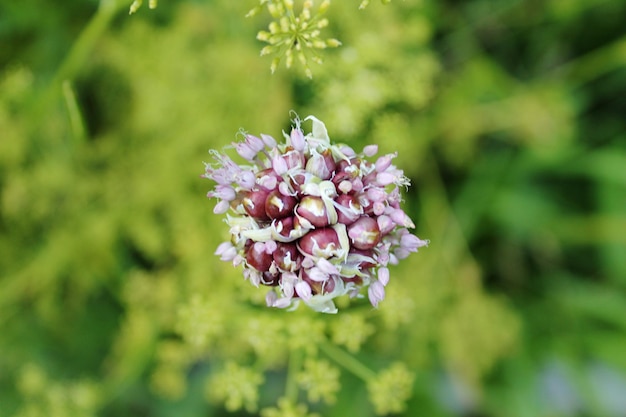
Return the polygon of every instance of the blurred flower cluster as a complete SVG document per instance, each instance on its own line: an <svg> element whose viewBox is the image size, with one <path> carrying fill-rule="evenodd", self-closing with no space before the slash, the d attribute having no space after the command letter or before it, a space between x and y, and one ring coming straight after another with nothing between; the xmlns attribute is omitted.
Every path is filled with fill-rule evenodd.
<svg viewBox="0 0 626 417"><path fill-rule="evenodd" d="M320 35L322 29L328 26L329 22L327 18L323 17L330 5L330 0L324 0L314 13L312 0L304 0L300 14L294 13L294 0L260 0L260 4L249 11L248 16L257 15L265 6L274 20L268 25L268 31L259 31L256 38L269 44L262 49L261 55L275 55L270 68L272 72L276 70L283 56L285 57L285 64L287 68L291 68L295 58L304 68L306 76L312 78L312 72L308 64L307 54L311 55L309 59L321 65L322 60L316 50L324 49L328 47L338 47L341 43L335 39L322 39Z"/></svg>
<svg viewBox="0 0 626 417"><path fill-rule="evenodd" d="M385 287L389 281L389 264L395 264L428 243L408 232L415 224L400 207L400 187L410 185L402 170L391 164L395 154L382 155L373 163L367 160L378 152L378 145L367 145L360 154L347 145L332 145L323 121L309 115L306 120L312 120L312 132L305 135L297 117L290 135L284 133L286 143L278 143L273 137L263 134L259 137L243 133L244 141L232 143L238 154L250 165L238 165L227 155L211 150L217 164L205 164L205 177L218 183L206 196L220 199L214 210L216 214L227 213L226 222L230 227L231 240L220 244L216 252L222 259L244 267L244 277L256 286L263 285L276 289L266 294L267 306L283 308L297 305L302 301L318 312L335 313L337 309L333 300L348 293L351 298L359 296L361 289L367 287L369 300L374 307L385 298Z"/></svg>

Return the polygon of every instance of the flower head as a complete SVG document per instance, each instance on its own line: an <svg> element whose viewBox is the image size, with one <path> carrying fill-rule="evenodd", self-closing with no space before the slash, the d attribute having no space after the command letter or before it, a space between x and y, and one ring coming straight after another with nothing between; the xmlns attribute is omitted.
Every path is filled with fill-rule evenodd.
<svg viewBox="0 0 626 417"><path fill-rule="evenodd" d="M234 148L249 164L240 166L225 154L211 151L216 163L206 165L204 177L218 183L207 195L219 199L214 211L218 214L225 213L231 236L230 241L219 245L215 253L222 259L244 267L244 277L257 287L261 285L273 288L266 296L268 306L284 308L303 302L317 311L332 313L337 312L333 299L346 294L356 298L366 287L371 304L376 307L385 297L385 287L389 281L388 264L394 264L428 243L408 231L415 225L400 206L400 187L410 184L403 172L391 163L396 154L382 156L373 162L367 160L378 152L376 146L369 145L360 153L345 145L336 145L331 143L324 123L311 115L304 120L312 120L312 132L305 135L299 119L294 120L294 127L289 134L283 132L285 143L280 143L265 134L262 139L246 134L243 142L233 144Z"/></svg>
<svg viewBox="0 0 626 417"><path fill-rule="evenodd" d="M330 0L323 0L315 13L313 9L313 0L305 0L298 15L294 10L294 0L259 0L259 4L249 12L248 17L260 12L262 8L266 7L274 20L270 24L267 31L260 31L257 35L258 40L268 43L261 51L261 55L275 55L270 68L272 72L276 70L283 56L285 57L285 65L288 69L296 62L302 65L308 78L312 78L312 72L308 65L309 58L320 65L322 61L317 51L328 48L338 47L342 44L337 39L322 39L321 34L322 30L328 26L328 21L324 16L330 5Z"/></svg>

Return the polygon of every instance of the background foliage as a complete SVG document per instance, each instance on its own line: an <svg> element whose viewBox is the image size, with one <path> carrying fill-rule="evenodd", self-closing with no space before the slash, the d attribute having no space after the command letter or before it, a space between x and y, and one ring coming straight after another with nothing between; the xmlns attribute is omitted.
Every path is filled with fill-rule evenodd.
<svg viewBox="0 0 626 417"><path fill-rule="evenodd" d="M387 414L442 416L626 416L626 99L626 1L417 0L374 2L359 12L358 1L336 0L329 9L327 35L342 40L342 47L323 51L324 65L310 64L315 78L281 68L273 75L254 35L268 25L270 16L243 17L253 5L241 0L162 1L154 11L144 7L130 18L120 1L0 1L0 416L155 416L257 414L258 407L273 407L298 384L308 408L326 416ZM397 163L413 181L405 202L420 235L432 244L393 269L388 296L377 311L356 307L331 317L304 311L290 313L260 308L264 294L244 283L239 271L212 255L227 232L204 196L210 185L199 178L208 149L226 146L239 130L276 135L288 127L290 109L304 116L312 113L325 122L332 138L357 148L378 142L382 153L398 151ZM407 404L393 404L393 381L404 378L411 395Z"/></svg>

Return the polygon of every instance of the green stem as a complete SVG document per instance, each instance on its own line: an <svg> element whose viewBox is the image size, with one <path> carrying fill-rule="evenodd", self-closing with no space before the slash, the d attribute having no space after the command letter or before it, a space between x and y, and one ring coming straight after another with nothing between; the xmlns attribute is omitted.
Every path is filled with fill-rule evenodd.
<svg viewBox="0 0 626 417"><path fill-rule="evenodd" d="M356 376L367 382L376 377L376 373L360 362L353 356L341 349L329 343L322 343L319 347L328 357Z"/></svg>
<svg viewBox="0 0 626 417"><path fill-rule="evenodd" d="M77 99L71 84L69 80L65 80L62 85L63 89L63 93L67 107L70 125L75 144L84 143L86 136L86 129Z"/></svg>
<svg viewBox="0 0 626 417"><path fill-rule="evenodd" d="M56 97L61 92L63 83L74 78L92 50L94 45L108 27L110 22L120 7L119 0L100 0L99 8L83 30L56 72L51 82L40 98L38 109L38 114L42 114L42 110L46 108L48 103Z"/></svg>
<svg viewBox="0 0 626 417"><path fill-rule="evenodd" d="M291 351L290 350L290 354L287 372L286 384L285 391L285 396L291 404L296 404L298 400L298 385L296 380L298 373L302 367L303 357L303 353L301 349L295 349Z"/></svg>

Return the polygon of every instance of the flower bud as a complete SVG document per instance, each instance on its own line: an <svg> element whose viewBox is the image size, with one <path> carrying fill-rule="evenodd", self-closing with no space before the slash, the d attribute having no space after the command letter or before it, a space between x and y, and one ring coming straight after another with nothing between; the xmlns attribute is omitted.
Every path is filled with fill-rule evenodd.
<svg viewBox="0 0 626 417"><path fill-rule="evenodd" d="M253 135L247 134L246 135L246 144L253 150L258 153L259 152L264 149L265 145L265 143L259 138Z"/></svg>
<svg viewBox="0 0 626 417"><path fill-rule="evenodd" d="M311 298L312 294L312 290L310 286L307 282L303 281L300 282L295 285L295 290L299 297L306 301L307 301Z"/></svg>
<svg viewBox="0 0 626 417"><path fill-rule="evenodd" d="M366 250L374 248L380 241L381 235L377 222L372 218L367 216L363 216L354 223L348 227L348 234L354 247L358 249Z"/></svg>
<svg viewBox="0 0 626 417"><path fill-rule="evenodd" d="M300 251L306 254L324 258L328 258L336 254L340 248L340 244L338 236L336 232L333 228L328 227L326 228L316 229L309 232L299 240L299 247Z"/></svg>
<svg viewBox="0 0 626 417"><path fill-rule="evenodd" d="M269 220L265 210L265 202L269 193L269 192L265 190L258 189L253 191L244 192L244 196L242 200L242 204L245 210L248 214L256 219L261 220Z"/></svg>
<svg viewBox="0 0 626 417"><path fill-rule="evenodd" d="M305 159L302 153L295 150L291 150L286 152L283 156L289 170L303 168L305 164Z"/></svg>
<svg viewBox="0 0 626 417"><path fill-rule="evenodd" d="M385 298L385 290L383 285L379 281L375 281L370 284L368 291L368 296L371 303L374 307L377 307L378 303Z"/></svg>
<svg viewBox="0 0 626 417"><path fill-rule="evenodd" d="M274 190L268 194L265 203L265 212L267 216L271 219L278 219L286 217L290 215L295 207L297 203L297 201L294 197L282 195L278 190Z"/></svg>
<svg viewBox="0 0 626 417"><path fill-rule="evenodd" d="M335 169L336 165L329 149L320 154L315 151L309 159L306 164L306 170L311 173L324 180L330 179Z"/></svg>
<svg viewBox="0 0 626 417"><path fill-rule="evenodd" d="M296 212L305 219L309 221L314 227L323 227L329 225L328 213L324 203L321 197L311 196L305 196L301 200Z"/></svg>
<svg viewBox="0 0 626 417"><path fill-rule="evenodd" d="M281 270L293 272L297 270L300 266L301 258L302 257L297 248L296 244L292 243L280 243L275 250L272 255L274 260L276 264Z"/></svg>
<svg viewBox="0 0 626 417"><path fill-rule="evenodd" d="M371 157L375 155L378 151L378 145L374 145L376 144L372 145L369 145L365 146L363 150L363 154L369 157Z"/></svg>
<svg viewBox="0 0 626 417"><path fill-rule="evenodd" d="M248 250L246 254L246 260L248 265L252 267L258 271L263 272L268 271L273 260L272 255L266 253L264 244L260 242L255 242Z"/></svg>
<svg viewBox="0 0 626 417"><path fill-rule="evenodd" d="M250 147L247 143L237 142L233 142L232 144L235 148L238 154L245 159L249 161L252 161L256 157L257 151L256 151Z"/></svg>
<svg viewBox="0 0 626 417"><path fill-rule="evenodd" d="M305 141L303 133L300 129L296 128L293 128L290 135L290 139L291 145L295 150L300 152L304 150L305 146Z"/></svg>
<svg viewBox="0 0 626 417"><path fill-rule="evenodd" d="M341 194L336 198L337 208L338 222L344 224L349 225L353 223L359 218L363 211L358 201L354 196L345 194Z"/></svg>
<svg viewBox="0 0 626 417"><path fill-rule="evenodd" d="M384 172L391 165L392 159L396 157L397 153L393 154L388 154L383 156L379 158L378 159L375 164L375 168L377 172Z"/></svg>

